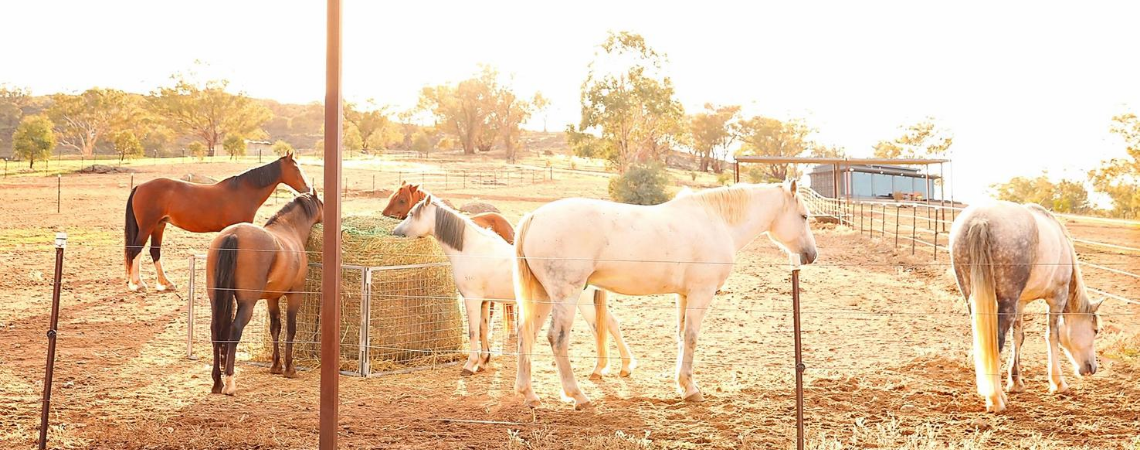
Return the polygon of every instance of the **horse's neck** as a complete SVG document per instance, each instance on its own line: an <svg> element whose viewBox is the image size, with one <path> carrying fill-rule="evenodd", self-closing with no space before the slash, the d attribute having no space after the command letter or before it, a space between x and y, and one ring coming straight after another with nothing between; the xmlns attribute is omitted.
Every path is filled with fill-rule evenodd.
<svg viewBox="0 0 1140 450"><path fill-rule="evenodd" d="M436 236L436 240L445 254L452 261L453 266L458 263L467 262L483 264L490 263L484 259L491 256L498 256L496 250L495 246L490 237L485 235L480 232L478 226L469 220L466 220L464 228L463 249L462 251L456 249ZM483 260L467 257L474 255Z"/></svg>
<svg viewBox="0 0 1140 450"><path fill-rule="evenodd" d="M1067 303L1065 308L1066 312L1080 311L1085 307L1088 301L1087 288L1083 280L1083 275L1076 255L1070 244L1068 251L1072 252L1072 274L1070 282L1070 290Z"/></svg>
<svg viewBox="0 0 1140 450"><path fill-rule="evenodd" d="M304 224L300 224L294 223L294 218L287 218L289 219L280 220L266 227L276 230L279 234L287 236L295 236L299 241L303 248L310 236L315 222Z"/></svg>
<svg viewBox="0 0 1140 450"><path fill-rule="evenodd" d="M276 189L280 182L278 181L264 187L253 187L249 181L240 179L238 183L230 183L228 179L224 181L227 190L234 194L229 200L237 199L244 200L242 203L249 208L255 213L258 208L266 202ZM238 185L235 188L234 184Z"/></svg>
<svg viewBox="0 0 1140 450"><path fill-rule="evenodd" d="M745 207L748 212L743 219L734 224L726 222L733 240L735 250L738 252L762 234L769 231L774 218L782 205L779 188L767 189L751 189L749 193L750 203Z"/></svg>

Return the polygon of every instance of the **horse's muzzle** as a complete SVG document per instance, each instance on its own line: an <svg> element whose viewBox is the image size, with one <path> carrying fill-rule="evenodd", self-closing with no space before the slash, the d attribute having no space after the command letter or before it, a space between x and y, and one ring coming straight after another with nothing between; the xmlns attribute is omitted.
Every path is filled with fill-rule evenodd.
<svg viewBox="0 0 1140 450"><path fill-rule="evenodd" d="M1092 363L1086 363L1079 369L1079 374L1082 376L1088 376L1092 375L1096 373L1097 369L1096 365Z"/></svg>
<svg viewBox="0 0 1140 450"><path fill-rule="evenodd" d="M800 260L802 264L812 264L816 260L818 255L816 249L808 250L801 251L800 256Z"/></svg>

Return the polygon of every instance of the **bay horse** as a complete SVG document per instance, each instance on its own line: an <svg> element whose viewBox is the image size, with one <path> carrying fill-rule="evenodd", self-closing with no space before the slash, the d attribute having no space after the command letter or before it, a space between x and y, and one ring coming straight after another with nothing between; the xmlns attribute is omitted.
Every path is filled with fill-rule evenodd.
<svg viewBox="0 0 1140 450"><path fill-rule="evenodd" d="M630 295L675 294L678 313L676 381L686 402L704 399L693 377L693 359L702 320L715 294L731 273L737 252L764 233L780 248L810 265L817 257L816 245L808 224L809 210L797 193L795 181L788 184L762 185L743 184L688 193L656 206L638 206L591 199L571 198L551 202L526 215L518 225L515 247L517 259L515 266L516 297L520 310L518 370L515 389L525 396L525 404L535 408L540 402L531 385L531 357L538 328L548 315L553 315L548 337L553 349L564 394L579 408L589 405L589 399L580 391L570 367L567 338L571 330L574 302L581 287L587 284L616 293Z"/></svg>
<svg viewBox="0 0 1140 450"><path fill-rule="evenodd" d="M311 187L291 151L281 158L211 185L205 185L164 178L155 179L141 184L133 188L127 200L125 219L125 262L128 287L131 292L146 287L140 276L139 257L148 240L157 278L155 289L159 292L175 288L164 273L161 261L161 251L164 229L168 223L194 233L215 232L235 223L252 222L258 209L272 194L279 184L285 184L298 192L308 192Z"/></svg>
<svg viewBox="0 0 1140 450"><path fill-rule="evenodd" d="M406 181L402 181L400 186L390 195L388 203L382 212L383 216L404 220L413 206L424 200L426 193L419 185L406 183ZM498 213L488 212L474 215L470 217L473 223L480 227L490 229L509 244L514 244L515 231L510 221ZM515 304L505 304L504 309L504 316L508 326L509 333L513 336L515 332ZM495 304L491 302L489 314L493 315Z"/></svg>
<svg viewBox="0 0 1140 450"><path fill-rule="evenodd" d="M1069 389L1062 376L1060 351L1064 351L1079 376L1090 376L1098 370L1094 342L1100 323L1096 312L1103 300L1090 301L1071 238L1066 228L1048 211L1037 204L995 203L969 206L954 222L950 234L951 261L959 289L970 307L972 318L973 351L978 394L985 398L987 411L997 413L1006 409L1007 397L1001 390L999 357L1005 342L1006 332L1013 326L1013 343L1009 360L1007 391L1013 393L1025 390L1021 375L1020 352L1024 336L1021 315L1025 305L1039 299L1047 301L1049 310L1046 334L1050 392L1059 393Z"/></svg>
<svg viewBox="0 0 1140 450"><path fill-rule="evenodd" d="M296 319L301 303L308 267L308 255L304 247L314 225L323 219L323 201L311 190L294 198L267 221L264 227L242 222L228 226L211 241L207 257L207 290L212 306L211 332L213 344L212 392L233 395L236 391L234 368L237 345L259 299L267 299L273 345L273 362L269 372L291 378L297 377L293 359L293 347L296 330ZM279 336L281 327L279 300L283 295L286 300L287 324L284 367L279 352ZM236 315L233 309L236 300Z"/></svg>
<svg viewBox="0 0 1140 450"><path fill-rule="evenodd" d="M394 235L415 238L433 236L450 260L454 279L463 298L468 320L470 351L469 357L461 373L466 376L482 371L490 359L490 320L489 300L514 302L515 298L513 275L514 253L512 246L493 233L477 225L469 218L448 207L428 193L424 198L413 207L408 215L393 231ZM599 379L608 372L606 330L615 337L622 362L620 376L628 378L636 364L624 339L617 319L606 311L606 291L590 287L581 292L577 305L590 327L595 330L598 359L591 378Z"/></svg>

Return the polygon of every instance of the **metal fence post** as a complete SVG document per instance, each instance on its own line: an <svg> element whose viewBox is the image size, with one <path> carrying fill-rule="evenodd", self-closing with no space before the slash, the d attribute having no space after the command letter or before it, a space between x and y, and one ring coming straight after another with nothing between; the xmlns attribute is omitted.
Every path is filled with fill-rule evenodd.
<svg viewBox="0 0 1140 450"><path fill-rule="evenodd" d="M804 430L803 405L803 373L806 368L802 360L800 309L800 292L799 285L800 263L799 255L794 255L790 257L792 264L792 288L795 366L796 394L797 450L803 450L805 441Z"/></svg>
<svg viewBox="0 0 1140 450"><path fill-rule="evenodd" d="M45 374L40 427L39 434L38 448L42 450L46 448L46 444L49 418L52 381L54 373L54 367L61 286L64 253L67 237L66 233L57 233L55 240L56 258L51 314L49 328L46 334L48 341L47 358L45 366Z"/></svg>
<svg viewBox="0 0 1140 450"><path fill-rule="evenodd" d="M860 226L859 224L860 229L860 233L861 235L864 230L864 203L860 202L859 204L860 222L859 220Z"/></svg>
<svg viewBox="0 0 1140 450"><path fill-rule="evenodd" d="M917 209L918 207L916 203L912 208L912 237L911 239L912 255L914 255L916 250L917 228Z"/></svg>
<svg viewBox="0 0 1140 450"><path fill-rule="evenodd" d="M194 359L193 352L194 330L195 317L194 310L195 290L196 268L196 256L189 256L189 274L188 287L187 310L187 359Z"/></svg>
<svg viewBox="0 0 1140 450"><path fill-rule="evenodd" d="M372 271L371 267L361 268L362 281L361 288L361 296L360 313L361 319L359 335L359 373L361 377L367 377L370 372L369 348L370 342L370 334L369 330L370 316L371 283Z"/></svg>
<svg viewBox="0 0 1140 450"><path fill-rule="evenodd" d="M884 202L882 210L883 217L882 220L881 232L883 239L885 239L885 235L887 214L886 211L887 206Z"/></svg>
<svg viewBox="0 0 1140 450"><path fill-rule="evenodd" d="M62 175L57 173L57 214L61 212L61 199L62 179Z"/></svg>
<svg viewBox="0 0 1140 450"><path fill-rule="evenodd" d="M896 249L898 246L899 229L900 213L900 207L897 203L895 206L896 212L895 236L894 243Z"/></svg>

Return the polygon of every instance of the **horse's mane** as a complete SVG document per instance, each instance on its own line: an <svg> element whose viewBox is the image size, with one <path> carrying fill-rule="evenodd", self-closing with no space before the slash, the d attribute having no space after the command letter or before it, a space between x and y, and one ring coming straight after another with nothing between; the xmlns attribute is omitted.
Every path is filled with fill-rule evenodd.
<svg viewBox="0 0 1140 450"><path fill-rule="evenodd" d="M501 239L498 235L473 223L468 223L472 220L443 203L440 199L425 192L425 200L418 201L409 212L409 217L417 217L422 212L422 208L428 203L427 199L430 198L431 203L436 206L435 225L435 237L441 242L453 248L457 251L463 251L465 232L469 225L478 232Z"/></svg>
<svg viewBox="0 0 1140 450"><path fill-rule="evenodd" d="M239 187L242 182L247 182L256 188L262 188L271 186L279 182L282 173L281 158L264 165L250 169L240 174L228 178L224 181L229 183L229 186L233 188Z"/></svg>
<svg viewBox="0 0 1140 450"><path fill-rule="evenodd" d="M297 196L278 211L271 217L267 221L265 225L266 227L270 226L287 217L294 210L300 208L303 216L305 220L311 220L319 211L319 207L316 198L311 194L306 193Z"/></svg>
<svg viewBox="0 0 1140 450"><path fill-rule="evenodd" d="M699 203L711 214L721 217L729 224L736 224L744 219L752 197L748 185L734 185L678 195L673 201L694 201Z"/></svg>
<svg viewBox="0 0 1140 450"><path fill-rule="evenodd" d="M1060 229L1065 237L1072 260L1072 273L1067 306L1070 312L1087 314L1092 312L1091 304L1088 300L1082 272L1079 266L1079 260L1077 256L1072 236L1066 226L1057 218L1055 214L1036 203L1030 203L1025 205L1029 209L1040 213L1051 219Z"/></svg>

